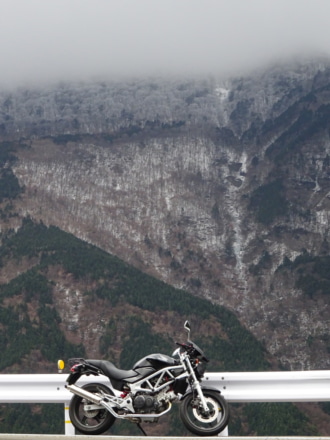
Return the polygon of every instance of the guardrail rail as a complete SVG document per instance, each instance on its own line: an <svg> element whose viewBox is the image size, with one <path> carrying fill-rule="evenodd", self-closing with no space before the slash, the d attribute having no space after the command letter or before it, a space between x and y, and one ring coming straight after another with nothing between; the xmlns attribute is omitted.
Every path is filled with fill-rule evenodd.
<svg viewBox="0 0 330 440"><path fill-rule="evenodd" d="M330 401L330 370L309 370L311 371L267 372L236 372L206 373L203 382L208 385L219 390L228 402L305 402ZM68 407L72 395L65 387L66 374L2 374L0 378L0 403L64 403L64 413L65 435L74 435L74 428L69 418ZM108 383L107 379L103 377L93 377L93 382ZM90 383L90 377L83 377L79 380L79 384ZM229 431L225 430L224 435L228 435Z"/></svg>

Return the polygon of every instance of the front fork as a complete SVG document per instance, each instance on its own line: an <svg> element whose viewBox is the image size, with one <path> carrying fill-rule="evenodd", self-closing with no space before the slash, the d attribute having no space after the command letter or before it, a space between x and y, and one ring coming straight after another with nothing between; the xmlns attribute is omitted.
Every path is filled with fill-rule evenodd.
<svg viewBox="0 0 330 440"><path fill-rule="evenodd" d="M192 389L197 391L198 396L200 400L202 407L205 413L209 413L209 408L208 406L201 387L200 383L197 379L195 373L191 364L189 358L186 358L186 362L185 362L189 371L190 378L192 379L191 382Z"/></svg>

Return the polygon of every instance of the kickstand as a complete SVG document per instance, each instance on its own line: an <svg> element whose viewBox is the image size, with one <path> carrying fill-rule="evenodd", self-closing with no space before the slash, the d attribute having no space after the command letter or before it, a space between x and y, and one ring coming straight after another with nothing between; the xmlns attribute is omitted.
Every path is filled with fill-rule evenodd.
<svg viewBox="0 0 330 440"><path fill-rule="evenodd" d="M147 436L147 434L142 427L140 423L137 423L137 425L140 430L143 434L145 436Z"/></svg>

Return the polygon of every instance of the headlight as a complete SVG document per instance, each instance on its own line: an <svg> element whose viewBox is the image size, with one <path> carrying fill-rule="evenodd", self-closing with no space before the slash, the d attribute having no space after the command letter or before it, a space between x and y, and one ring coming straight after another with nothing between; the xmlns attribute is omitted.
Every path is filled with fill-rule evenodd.
<svg viewBox="0 0 330 440"><path fill-rule="evenodd" d="M204 375L206 369L206 365L202 362L196 362L195 365L195 370L198 376L201 377Z"/></svg>

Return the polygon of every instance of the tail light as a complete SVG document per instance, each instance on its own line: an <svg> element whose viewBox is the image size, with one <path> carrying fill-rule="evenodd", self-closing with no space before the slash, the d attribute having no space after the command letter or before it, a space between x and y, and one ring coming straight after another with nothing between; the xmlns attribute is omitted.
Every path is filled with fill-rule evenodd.
<svg viewBox="0 0 330 440"><path fill-rule="evenodd" d="M78 371L80 366L82 365L80 364L77 364L73 365L70 369L71 373L72 371L73 373Z"/></svg>

